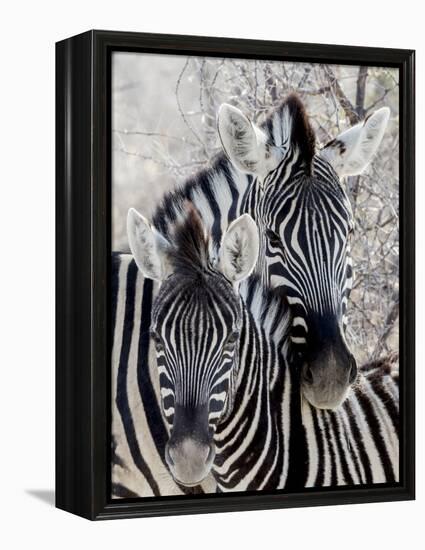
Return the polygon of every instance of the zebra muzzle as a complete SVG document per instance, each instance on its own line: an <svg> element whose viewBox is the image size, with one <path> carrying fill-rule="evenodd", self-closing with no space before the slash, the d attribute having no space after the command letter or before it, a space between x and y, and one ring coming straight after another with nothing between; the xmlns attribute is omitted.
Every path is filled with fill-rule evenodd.
<svg viewBox="0 0 425 550"><path fill-rule="evenodd" d="M315 360L304 363L301 372L301 387L304 397L315 407L321 409L335 409L340 406L345 399L352 384L355 380L357 376L357 367L356 362L352 354L348 352L342 354L336 352L334 348L330 348L318 356Z"/></svg>
<svg viewBox="0 0 425 550"><path fill-rule="evenodd" d="M215 456L215 448L213 443L204 443L188 437L177 440L171 438L168 444L166 445L165 456L167 464L176 482L186 486L191 486L199 484L209 475Z"/></svg>

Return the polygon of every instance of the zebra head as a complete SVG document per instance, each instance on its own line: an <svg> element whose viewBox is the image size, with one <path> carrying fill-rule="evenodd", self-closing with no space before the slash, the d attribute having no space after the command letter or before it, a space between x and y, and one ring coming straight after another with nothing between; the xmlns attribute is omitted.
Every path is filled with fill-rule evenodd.
<svg viewBox="0 0 425 550"><path fill-rule="evenodd" d="M231 161L238 169L255 176L244 200L243 210L251 213L259 228L261 241L258 266L264 283L282 290L291 307L293 319L291 339L293 343L294 360L301 377L301 390L310 403L319 408L334 408L340 405L357 374L356 362L345 340L345 314L347 301L352 284L352 267L350 255L349 240L354 224L350 203L341 180L343 176L360 174L373 157L382 139L389 117L389 109L384 107L375 112L364 121L345 131L316 154L314 133L301 102L295 95L291 95L269 117L261 128L257 127L237 109L228 105L221 106L218 117L218 129L224 150Z"/></svg>
<svg viewBox="0 0 425 550"><path fill-rule="evenodd" d="M163 413L170 428L170 437L166 446L165 459L175 480L185 486L197 485L209 474L215 457L214 435L217 425L227 417L232 409L238 365L238 349L242 320L241 300L236 290L236 285L250 275L255 266L259 247L258 229L247 213L231 223L223 237L218 258L213 263L209 254L209 244L198 215L192 208L183 223L177 226L171 242L164 239L135 209L130 209L128 216L128 234L131 251L139 268L145 277L161 281L160 289L153 305L151 331L156 348Z"/></svg>

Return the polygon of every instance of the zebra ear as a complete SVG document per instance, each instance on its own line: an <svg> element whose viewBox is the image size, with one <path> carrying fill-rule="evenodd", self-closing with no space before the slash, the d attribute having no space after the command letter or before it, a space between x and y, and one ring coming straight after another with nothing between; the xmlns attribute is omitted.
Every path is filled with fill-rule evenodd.
<svg viewBox="0 0 425 550"><path fill-rule="evenodd" d="M160 281L164 280L170 273L170 267L167 258L167 250L170 246L167 240L163 237L153 228L145 218L134 209L130 208L128 212L127 221L127 232L130 248L136 263L143 275L148 278Z"/></svg>
<svg viewBox="0 0 425 550"><path fill-rule="evenodd" d="M232 222L228 228L222 239L220 250L218 267L228 280L235 284L245 279L252 273L257 261L259 250L259 238L257 226L249 214L244 214Z"/></svg>
<svg viewBox="0 0 425 550"><path fill-rule="evenodd" d="M261 129L256 126L238 109L228 104L222 104L219 109L217 119L217 124L219 136L224 150L231 161L238 169L246 173L255 174L261 176L265 176L272 169L268 165L273 161L267 148L267 136Z"/></svg>
<svg viewBox="0 0 425 550"><path fill-rule="evenodd" d="M363 121L343 132L335 139L328 143L320 153L321 157L327 159L340 177L358 175L363 171L372 159L376 152L382 140L390 115L390 111L388 107L383 107L369 116Z"/></svg>

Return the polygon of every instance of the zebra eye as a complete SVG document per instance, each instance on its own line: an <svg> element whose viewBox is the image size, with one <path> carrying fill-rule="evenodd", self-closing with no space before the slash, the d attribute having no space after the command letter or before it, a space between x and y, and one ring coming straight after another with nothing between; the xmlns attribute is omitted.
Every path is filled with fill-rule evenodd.
<svg viewBox="0 0 425 550"><path fill-rule="evenodd" d="M271 229L267 229L266 232L267 237L271 244L274 245L280 245L281 243L279 236L272 230Z"/></svg>
<svg viewBox="0 0 425 550"><path fill-rule="evenodd" d="M232 332L228 337L225 344L227 346L234 345L238 339L239 337L239 332L237 331L232 331Z"/></svg>
<svg viewBox="0 0 425 550"><path fill-rule="evenodd" d="M299 349L298 348L295 352L295 358L298 363L303 363L306 357L306 355L305 350Z"/></svg>
<svg viewBox="0 0 425 550"><path fill-rule="evenodd" d="M279 248L281 252L283 261L286 262L287 258L285 248L278 234L273 231L274 230L268 229L267 228L266 233L267 237L271 246L275 248Z"/></svg>
<svg viewBox="0 0 425 550"><path fill-rule="evenodd" d="M156 346L161 346L162 348L162 340L158 333L153 330L150 331L150 336L151 338L154 342Z"/></svg>

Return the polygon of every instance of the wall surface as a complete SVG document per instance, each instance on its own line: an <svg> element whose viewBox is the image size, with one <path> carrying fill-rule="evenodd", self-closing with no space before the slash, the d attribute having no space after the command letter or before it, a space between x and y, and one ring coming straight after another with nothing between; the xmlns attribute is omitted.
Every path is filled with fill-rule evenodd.
<svg viewBox="0 0 425 550"><path fill-rule="evenodd" d="M161 2L101 1L39 2L3 3L1 18L0 134L2 159L0 166L0 249L2 253L0 295L2 339L0 348L1 382L0 386L1 482L1 538L5 548L63 549L86 548L171 548L176 549L209 548L291 548L338 549L418 547L423 539L424 484L424 400L418 399L418 477L416 502L259 512L117 521L94 524L53 509L54 457L54 59L54 42L90 28L222 36L417 49L417 98L418 153L424 150L424 34L420 3L410 0L382 3L359 0L346 6L340 2L327 0L298 3L251 3L239 0L203 3L165 0ZM422 244L425 228L425 216L418 215L417 229L418 243L417 277L420 284L425 279L425 262ZM417 181L417 209L424 207L424 156L418 154ZM424 352L419 350L417 356L417 394L424 392ZM418 287L417 311L425 308L424 291ZM424 332L425 324L420 316L417 321L418 339Z"/></svg>

